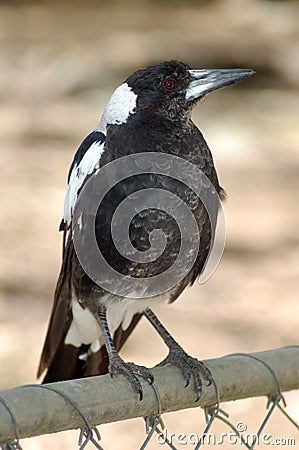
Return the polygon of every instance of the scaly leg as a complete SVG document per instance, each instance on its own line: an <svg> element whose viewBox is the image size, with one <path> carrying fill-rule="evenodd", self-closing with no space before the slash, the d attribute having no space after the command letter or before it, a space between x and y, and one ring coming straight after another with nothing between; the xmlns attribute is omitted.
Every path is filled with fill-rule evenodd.
<svg viewBox="0 0 299 450"><path fill-rule="evenodd" d="M146 367L137 365L131 362L126 362L120 357L115 348L109 329L107 321L106 312L106 308L103 306L101 306L98 312L98 322L102 331L104 338L106 347L108 354L109 360L109 364L108 368L109 372L112 377L116 374L122 374L129 380L135 391L139 394L140 400L142 400L143 396L142 388L141 384L139 380L134 373L136 373L140 375L151 383L154 381L153 376L150 370Z"/></svg>
<svg viewBox="0 0 299 450"><path fill-rule="evenodd" d="M196 401L198 401L201 395L202 389L202 384L200 372L208 382L208 386L212 383L213 379L211 372L202 362L188 355L169 333L162 324L154 313L148 307L144 312L144 314L149 321L154 327L162 338L169 349L169 355L158 365L171 364L176 365L182 369L184 377L186 381L186 386L188 386L190 382L191 376L193 376L197 397Z"/></svg>

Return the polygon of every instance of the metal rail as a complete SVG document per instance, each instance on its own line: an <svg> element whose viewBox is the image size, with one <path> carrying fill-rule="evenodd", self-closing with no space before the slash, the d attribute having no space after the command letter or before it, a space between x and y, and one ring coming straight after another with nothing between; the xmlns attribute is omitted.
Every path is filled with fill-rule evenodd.
<svg viewBox="0 0 299 450"><path fill-rule="evenodd" d="M159 392L161 412L173 411L201 406L205 407L217 403L216 386L203 386L203 391L199 402L195 403L196 397L192 383L185 389L185 382L179 369L171 365L152 369L155 379L155 389L145 381L141 381L145 395L141 402L123 375L116 376L112 379L109 375L62 382L45 385L27 385L0 392L0 443L11 439L35 436L71 429L84 427L87 423L93 425L123 420L136 417L145 417L158 412L157 392ZM204 361L211 370L218 389L220 401L224 402L258 396L268 396L276 392L281 392L299 388L299 347L293 346L246 355L241 354L229 355L221 358Z"/></svg>

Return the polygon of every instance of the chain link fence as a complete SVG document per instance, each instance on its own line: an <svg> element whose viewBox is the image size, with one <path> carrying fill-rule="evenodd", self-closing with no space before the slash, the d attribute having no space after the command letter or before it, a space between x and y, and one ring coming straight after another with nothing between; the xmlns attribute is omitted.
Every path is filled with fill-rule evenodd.
<svg viewBox="0 0 299 450"><path fill-rule="evenodd" d="M131 390L126 380L122 376L111 379L109 375L56 383L49 385L26 385L0 392L0 441L2 450L23 449L19 439L71 429L79 428L78 449L82 450L89 444L100 450L104 450L100 443L102 438L96 425L137 417L145 417L145 438L139 450L146 449L155 436L158 442L172 449L179 449L174 444L172 437L168 438L162 416L164 412L175 411L187 408L202 407L205 413L206 425L204 429L194 433L192 443L197 450L205 443L209 445L222 444L212 432L214 423L221 420L230 432L230 439L249 449L253 449L263 440L264 445L296 445L295 438L289 438L288 442L264 442L270 435L262 434L274 411L279 411L298 431L299 442L299 424L288 414L283 392L299 388L299 346L290 346L269 351L252 354L237 353L205 362L213 374L214 382L210 387L203 386L203 392L199 401L195 403L196 396L192 385L184 389L184 380L179 369L173 366L156 367L152 370L156 380L151 386L143 379L144 399L140 402ZM245 422L240 422L235 425L231 422L227 413L219 406L224 402L258 396L267 396L267 401L264 419L256 432L247 434ZM176 444L182 448L177 438ZM187 444L181 440L182 445Z"/></svg>

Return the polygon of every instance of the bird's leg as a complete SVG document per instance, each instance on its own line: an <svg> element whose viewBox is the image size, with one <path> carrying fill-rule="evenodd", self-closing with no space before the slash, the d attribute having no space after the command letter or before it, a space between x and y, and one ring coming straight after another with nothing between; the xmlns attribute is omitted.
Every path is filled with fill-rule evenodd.
<svg viewBox="0 0 299 450"><path fill-rule="evenodd" d="M154 381L153 376L150 370L146 367L137 365L132 362L126 362L120 357L115 348L111 334L108 326L107 319L106 310L105 306L100 306L100 308L98 311L98 322L104 337L106 347L109 359L109 364L108 368L109 372L112 377L116 374L122 374L129 380L135 391L139 394L140 399L141 401L143 397L143 393L141 384L135 373L140 375L151 383Z"/></svg>
<svg viewBox="0 0 299 450"><path fill-rule="evenodd" d="M211 372L202 362L188 355L169 333L159 320L152 310L148 308L144 312L144 314L157 331L169 349L169 355L158 365L172 364L176 365L182 369L184 377L186 381L186 386L188 386L190 382L191 376L193 376L195 388L197 393L197 397L196 401L198 401L201 395L202 385L200 374L201 373L208 382L208 386L212 383L213 379Z"/></svg>

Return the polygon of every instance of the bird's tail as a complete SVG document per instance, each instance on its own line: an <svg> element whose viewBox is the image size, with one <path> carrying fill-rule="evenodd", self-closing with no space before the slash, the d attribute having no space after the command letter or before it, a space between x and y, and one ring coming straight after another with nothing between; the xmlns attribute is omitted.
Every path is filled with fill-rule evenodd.
<svg viewBox="0 0 299 450"><path fill-rule="evenodd" d="M83 345L78 348L71 345L67 345L61 342L48 368L42 383L49 383L53 382L86 377L100 375L108 373L108 369L109 361L107 351L104 345L96 352L90 351L90 345ZM119 326L114 335L114 344L117 351L119 351L141 318L142 314L135 314L130 325L125 331Z"/></svg>

